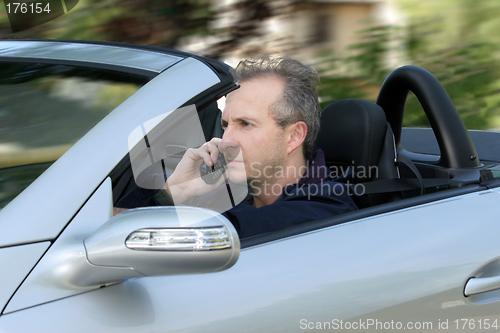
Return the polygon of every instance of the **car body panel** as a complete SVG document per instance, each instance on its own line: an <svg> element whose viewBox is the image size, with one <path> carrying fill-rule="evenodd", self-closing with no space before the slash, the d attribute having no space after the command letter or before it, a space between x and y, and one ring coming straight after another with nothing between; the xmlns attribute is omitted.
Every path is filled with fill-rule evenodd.
<svg viewBox="0 0 500 333"><path fill-rule="evenodd" d="M91 234L112 217L112 198L111 181L108 177L86 203L46 254L41 262L36 266L12 299L3 312L6 313L77 294L95 288L83 288L75 289L69 287L71 275L62 263L66 263L68 267L70 262L75 261L77 257L86 257L85 248L83 242L84 238ZM136 274L130 276L141 276Z"/></svg>
<svg viewBox="0 0 500 333"><path fill-rule="evenodd" d="M101 45L81 43L50 42L44 41L37 42L35 41L28 42L24 41L6 41L1 43L0 53L0 57L7 57L41 59L59 60L79 62L87 62L97 64L125 67L159 73L183 59L182 57L158 52L105 45Z"/></svg>
<svg viewBox="0 0 500 333"><path fill-rule="evenodd" d="M174 276L132 279L122 283L1 316L0 326L9 332L21 332L33 329L32 322L25 318L36 318L37 332L52 332L56 321L58 331L130 332L135 331L185 332L200 331L206 332L239 331L250 332L273 331L294 332L304 331L300 320L316 323L334 320L387 319L398 321L429 321L436 325L443 319L472 318L482 313L483 318L496 316L500 309L500 298L489 304L473 304L463 296L464 284L477 268L500 255L500 245L497 240L500 225L498 221L500 193L487 190L350 222L242 250L239 260L229 271L204 275ZM467 235L468 243L462 244L463 235ZM397 311L404 307L408 312Z"/></svg>
<svg viewBox="0 0 500 333"><path fill-rule="evenodd" d="M24 279L32 269L37 262L43 255L50 245L50 242L44 242L42 243L38 243L6 248L0 248L0 307L2 310L11 297Z"/></svg>
<svg viewBox="0 0 500 333"><path fill-rule="evenodd" d="M220 82L216 74L202 62L192 58L188 58L178 63L149 82L114 110L73 146L45 172L3 209L0 212L0 226L3 231L0 235L0 247L55 239L83 204L114 168L128 153L128 137L133 130L145 122L174 110L194 96ZM167 91L169 98L164 98ZM16 224L15 221L24 221ZM44 196L40 197L41 192Z"/></svg>
<svg viewBox="0 0 500 333"><path fill-rule="evenodd" d="M403 128L401 142L404 148L412 152L424 154L434 155L438 156L440 153L439 147L433 131L431 128ZM469 133L474 143L478 153L478 155L483 163L500 160L500 146L497 144L500 139L500 132L490 131L468 130Z"/></svg>
<svg viewBox="0 0 500 333"><path fill-rule="evenodd" d="M153 209L137 209L121 214L100 228L102 224L112 218L112 192L111 179L107 178L56 241L21 286L4 311L5 314L77 294L134 277L152 276L175 275L197 272L197 274L224 270L233 265L237 260L240 247L236 231L229 221L216 212L192 207L181 208L165 207L157 207ZM125 239L135 228L176 228L184 226L194 228L198 225L202 229L207 226L224 225L231 235L231 246L226 248L198 251L134 250L125 247ZM114 244L111 257L99 250L108 248L99 244ZM117 234L108 230L122 230L124 235ZM111 278L120 278L102 283L101 280ZM108 239L108 235L115 235L116 241ZM89 281L98 281L97 284L89 284ZM112 262L108 266L105 262Z"/></svg>

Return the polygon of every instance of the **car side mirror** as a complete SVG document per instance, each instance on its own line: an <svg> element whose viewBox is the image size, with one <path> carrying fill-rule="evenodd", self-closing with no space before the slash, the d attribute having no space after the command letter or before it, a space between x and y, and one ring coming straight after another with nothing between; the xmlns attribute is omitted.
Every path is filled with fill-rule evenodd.
<svg viewBox="0 0 500 333"><path fill-rule="evenodd" d="M95 287L115 283L132 277L206 273L222 271L232 267L239 257L240 245L238 236L232 224L222 215L210 210L191 207L150 207L130 210L115 216L91 235L84 239L84 246L86 254L86 263L75 262L66 279L73 286L82 288Z"/></svg>

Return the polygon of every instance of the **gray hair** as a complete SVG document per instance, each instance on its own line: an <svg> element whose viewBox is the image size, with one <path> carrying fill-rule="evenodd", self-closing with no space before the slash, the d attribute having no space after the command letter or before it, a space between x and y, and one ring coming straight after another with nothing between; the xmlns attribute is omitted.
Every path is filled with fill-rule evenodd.
<svg viewBox="0 0 500 333"><path fill-rule="evenodd" d="M318 73L314 69L309 66L305 65L299 61L286 56L275 56L262 54L240 61L236 68L232 72L235 81L240 83L247 80L254 78L272 74L276 75L282 79L285 83L285 89L283 98L279 100L271 106L270 111L278 126L284 129L288 125L300 121L304 121L308 129L306 137L303 143L303 153L306 161L310 158L313 150L315 140L319 130L321 111L317 95L317 88L320 82Z"/></svg>

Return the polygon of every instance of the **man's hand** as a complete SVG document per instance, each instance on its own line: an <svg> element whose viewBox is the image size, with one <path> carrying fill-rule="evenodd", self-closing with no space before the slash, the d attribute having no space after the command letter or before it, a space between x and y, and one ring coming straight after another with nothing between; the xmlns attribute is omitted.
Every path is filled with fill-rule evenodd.
<svg viewBox="0 0 500 333"><path fill-rule="evenodd" d="M188 149L177 166L173 174L167 179L164 188L174 201L176 205L181 204L193 197L205 194L218 188L224 181L224 176L216 183L212 185L207 184L201 179L200 172L200 167L203 162L210 167L216 163L219 156L219 145L222 139L214 138L211 141L207 142L199 148L195 149Z"/></svg>

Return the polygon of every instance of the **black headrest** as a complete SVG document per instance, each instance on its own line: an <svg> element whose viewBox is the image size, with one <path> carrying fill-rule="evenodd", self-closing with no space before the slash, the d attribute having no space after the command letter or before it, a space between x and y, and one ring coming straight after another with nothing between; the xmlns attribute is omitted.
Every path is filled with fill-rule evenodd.
<svg viewBox="0 0 500 333"><path fill-rule="evenodd" d="M367 101L355 99L345 99L333 103L327 106L322 112L320 129L316 143L324 152L327 163L352 164L353 160L355 166L362 166L366 168L378 165L380 155L384 141L387 125L384 110L376 104Z"/></svg>

